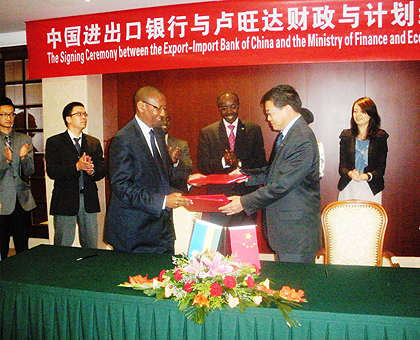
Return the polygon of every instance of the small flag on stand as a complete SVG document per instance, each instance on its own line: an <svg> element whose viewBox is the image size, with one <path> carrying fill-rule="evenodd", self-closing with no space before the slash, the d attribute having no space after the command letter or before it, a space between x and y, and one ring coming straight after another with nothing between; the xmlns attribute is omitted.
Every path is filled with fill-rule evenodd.
<svg viewBox="0 0 420 340"><path fill-rule="evenodd" d="M197 219L194 225L190 244L189 248L188 257L192 257L192 251L199 251L212 250L217 251L221 234L224 227L199 219Z"/></svg>
<svg viewBox="0 0 420 340"><path fill-rule="evenodd" d="M259 252L256 229L256 225L252 225L248 226L229 227L232 254L236 255L237 258L244 262L254 265L259 269L261 268L259 256Z"/></svg>

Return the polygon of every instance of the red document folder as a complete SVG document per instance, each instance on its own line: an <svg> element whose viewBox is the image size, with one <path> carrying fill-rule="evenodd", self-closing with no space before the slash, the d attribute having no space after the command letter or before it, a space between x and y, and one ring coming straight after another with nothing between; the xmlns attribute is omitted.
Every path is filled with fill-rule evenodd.
<svg viewBox="0 0 420 340"><path fill-rule="evenodd" d="M227 204L230 202L224 194L218 194L214 195L209 195L189 196L185 196L193 201L193 204L184 207L188 210L196 212L220 212L218 208Z"/></svg>
<svg viewBox="0 0 420 340"><path fill-rule="evenodd" d="M250 177L251 176L241 174L237 175L223 174L210 174L205 177L192 180L188 181L189 184L228 184L236 182Z"/></svg>

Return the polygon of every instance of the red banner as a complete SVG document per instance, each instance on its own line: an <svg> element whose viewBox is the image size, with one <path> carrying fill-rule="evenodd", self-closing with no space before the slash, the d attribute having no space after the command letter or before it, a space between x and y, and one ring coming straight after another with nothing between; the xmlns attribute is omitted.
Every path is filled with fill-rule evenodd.
<svg viewBox="0 0 420 340"><path fill-rule="evenodd" d="M27 41L29 56L28 67L30 79L63 76L184 68L289 63L348 61L418 60L420 53L420 22L419 17L420 1L344 1L340 0L292 1L221 1L167 6L27 22Z"/></svg>

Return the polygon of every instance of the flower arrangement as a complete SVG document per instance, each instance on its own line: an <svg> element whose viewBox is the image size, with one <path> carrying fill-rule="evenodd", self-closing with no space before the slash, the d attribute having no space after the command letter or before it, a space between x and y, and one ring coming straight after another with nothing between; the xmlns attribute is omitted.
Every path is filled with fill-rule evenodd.
<svg viewBox="0 0 420 340"><path fill-rule="evenodd" d="M286 285L280 290L271 290L269 278L257 284L258 275L256 267L236 260L233 256L223 256L220 252L207 251L197 253L193 257L189 258L184 255L180 257L173 257L174 268L169 270L162 270L157 278L149 279L140 275L129 277L129 281L119 285L143 291L147 296L154 296L158 299L172 299L178 301L179 311L184 312L186 318L199 324L203 324L206 315L212 312L217 308L221 309L227 306L231 308L238 307L242 313L247 307L269 307L273 305L277 306L282 313L289 327L301 325L298 321L289 315L292 311L292 306L300 306L300 302L306 302L303 290L296 291Z"/></svg>

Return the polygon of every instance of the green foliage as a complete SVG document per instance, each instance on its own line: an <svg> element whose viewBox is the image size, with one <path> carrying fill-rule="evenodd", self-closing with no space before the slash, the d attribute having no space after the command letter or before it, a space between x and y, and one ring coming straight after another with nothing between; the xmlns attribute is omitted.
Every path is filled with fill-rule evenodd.
<svg viewBox="0 0 420 340"><path fill-rule="evenodd" d="M236 261L233 257L223 257L221 253L208 251L199 253L190 259L184 255L180 257L173 257L174 268L162 271L158 278L148 279L139 275L135 277L130 277L130 283L121 284L118 286L128 287L138 290L149 296L154 296L158 299L171 299L178 302L179 311L184 313L187 319L199 324L204 323L205 317L216 309L238 307L240 312L244 312L247 307L269 307L274 304L282 313L289 327L300 326L299 322L291 315L293 307L297 307L307 299L302 299L303 291L297 292L289 287L283 287L281 291L269 289L270 282L267 278L263 282L255 283L258 278L255 267L248 264Z"/></svg>

